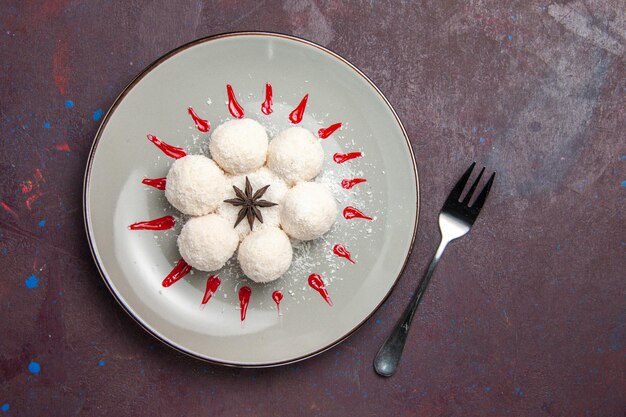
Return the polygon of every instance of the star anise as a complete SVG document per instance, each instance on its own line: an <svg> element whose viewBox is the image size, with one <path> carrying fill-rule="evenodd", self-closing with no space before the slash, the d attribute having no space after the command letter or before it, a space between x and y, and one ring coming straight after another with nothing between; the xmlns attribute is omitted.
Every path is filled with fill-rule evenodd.
<svg viewBox="0 0 626 417"><path fill-rule="evenodd" d="M271 185L267 185L259 189L254 193L248 177L246 177L245 192L233 185L234 191L238 198L224 200L224 202L237 206L242 207L239 212L234 227L235 227L246 217L252 231L255 218L263 224L263 217L259 208L271 207L278 204L269 201L260 199L269 187Z"/></svg>

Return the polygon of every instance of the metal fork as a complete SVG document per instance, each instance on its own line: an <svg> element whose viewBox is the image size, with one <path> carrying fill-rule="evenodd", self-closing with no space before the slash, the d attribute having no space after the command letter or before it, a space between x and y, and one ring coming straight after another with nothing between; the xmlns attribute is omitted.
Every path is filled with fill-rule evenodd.
<svg viewBox="0 0 626 417"><path fill-rule="evenodd" d="M426 272L405 311L396 326L375 357L374 364L375 371L380 375L387 377L391 376L396 372L403 350L413 317L438 263L448 243L468 233L476 219L487 197L495 177L495 171L490 177L488 181L472 205L468 205L484 172L484 166L462 201L460 199L462 193L475 166L475 161L466 171L453 188L444 204L439 216L439 226L441 234L441 240L438 248Z"/></svg>

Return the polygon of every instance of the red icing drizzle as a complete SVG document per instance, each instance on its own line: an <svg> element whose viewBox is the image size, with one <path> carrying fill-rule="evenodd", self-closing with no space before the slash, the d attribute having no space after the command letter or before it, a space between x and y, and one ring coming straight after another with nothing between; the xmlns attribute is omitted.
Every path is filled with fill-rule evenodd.
<svg viewBox="0 0 626 417"><path fill-rule="evenodd" d="M251 290L250 287L244 286L239 290L240 312L241 321L243 322L245 319L248 306L251 294Z"/></svg>
<svg viewBox="0 0 626 417"><path fill-rule="evenodd" d="M350 189L356 185L360 183L366 182L367 180L363 178L355 178L350 180L346 179L342 180L341 185L344 189Z"/></svg>
<svg viewBox="0 0 626 417"><path fill-rule="evenodd" d="M291 112L289 116L289 120L294 124L297 124L301 122L303 118L304 113L308 99L308 94L306 94L301 101L297 107Z"/></svg>
<svg viewBox="0 0 626 417"><path fill-rule="evenodd" d="M186 263L183 259L180 259L176 265L172 270L162 282L162 287L168 287L175 283L186 275L191 271L192 267Z"/></svg>
<svg viewBox="0 0 626 417"><path fill-rule="evenodd" d="M142 180L143 184L156 188L160 190L165 190L166 184L166 178L158 178L154 179L146 178Z"/></svg>
<svg viewBox="0 0 626 417"><path fill-rule="evenodd" d="M326 139L342 126L342 123L335 123L326 128L322 128L318 130L318 136L322 139Z"/></svg>
<svg viewBox="0 0 626 417"><path fill-rule="evenodd" d="M244 110L241 105L237 102L232 86L229 84L227 84L228 104L228 108L233 117L238 118L244 118Z"/></svg>
<svg viewBox="0 0 626 417"><path fill-rule="evenodd" d="M217 290L221 283L220 278L216 275L210 275L207 280L205 292L201 304L202 308L209 301L212 296Z"/></svg>
<svg viewBox="0 0 626 417"><path fill-rule="evenodd" d="M344 246L340 244L336 244L333 248L333 251L337 256L342 257L346 259L355 265L355 261L351 258L351 254Z"/></svg>
<svg viewBox="0 0 626 417"><path fill-rule="evenodd" d="M191 116L198 130L205 133L209 131L211 126L209 121L201 118L199 117L192 107L189 107L188 110L189 115Z"/></svg>
<svg viewBox="0 0 626 417"><path fill-rule="evenodd" d="M324 284L319 274L311 274L308 279L309 285L321 295L327 303L331 306L333 305L332 301L329 296Z"/></svg>
<svg viewBox="0 0 626 417"><path fill-rule="evenodd" d="M343 213L344 218L348 220L356 218L359 218L368 220L372 220L374 219L368 216L367 216L359 210L351 206L348 206L344 208Z"/></svg>
<svg viewBox="0 0 626 417"><path fill-rule="evenodd" d="M357 158L362 156L362 152L353 152L345 154L337 153L334 154L333 159L336 163L340 164L352 159Z"/></svg>
<svg viewBox="0 0 626 417"><path fill-rule="evenodd" d="M273 93L271 84L267 83L266 82L265 91L265 100L262 104L261 109L263 114L268 115L272 113L273 111L272 104L273 106Z"/></svg>
<svg viewBox="0 0 626 417"><path fill-rule="evenodd" d="M157 137L151 134L147 134L147 138L153 143L166 155L173 158L178 159L186 156L186 152L181 148L175 147L166 143L162 141Z"/></svg>
<svg viewBox="0 0 626 417"><path fill-rule="evenodd" d="M131 224L129 227L130 230L163 230L170 229L174 227L176 222L173 216L166 216L152 220L139 222Z"/></svg>
<svg viewBox="0 0 626 417"><path fill-rule="evenodd" d="M280 303L283 298L283 295L281 291L280 291L277 290L272 293L272 298L276 304L278 313L280 314Z"/></svg>

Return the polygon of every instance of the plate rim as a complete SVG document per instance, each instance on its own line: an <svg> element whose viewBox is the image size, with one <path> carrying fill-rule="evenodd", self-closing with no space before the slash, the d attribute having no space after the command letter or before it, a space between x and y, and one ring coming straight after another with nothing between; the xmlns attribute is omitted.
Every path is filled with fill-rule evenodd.
<svg viewBox="0 0 626 417"><path fill-rule="evenodd" d="M420 185L417 165L413 149L406 130L394 108L387 98L368 76L357 67L346 59L329 49L312 41L292 35L269 31L235 31L221 33L199 38L177 47L165 53L148 65L124 87L122 91L115 99L103 118L96 133L88 155L83 182L83 221L89 248L100 277L116 301L122 308L142 329L165 345L179 352L196 359L213 364L239 368L267 368L280 366L298 362L311 358L331 349L347 339L363 326L386 301L392 293L406 269L413 252L418 227L420 211ZM239 36L255 36L285 39L311 46L337 59L345 64L368 83L379 95L392 113L403 134L411 160L415 177L416 201L416 210L411 241L405 259L399 272L389 290L374 309L360 322L344 335L329 344L310 353L294 358L280 361L257 364L241 363L222 361L210 358L191 352L160 335L135 315L131 308L125 304L113 289L110 282L101 265L101 261L97 252L94 247L94 237L90 225L91 221L88 198L90 190L89 184L91 176L91 170L96 150L108 121L121 102L134 86L159 65L177 54L197 45L215 40Z"/></svg>

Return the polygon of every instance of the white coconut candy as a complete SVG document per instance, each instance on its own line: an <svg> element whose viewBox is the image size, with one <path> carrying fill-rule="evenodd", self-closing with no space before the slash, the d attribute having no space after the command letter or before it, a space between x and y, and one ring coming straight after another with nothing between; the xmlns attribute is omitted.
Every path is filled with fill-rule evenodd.
<svg viewBox="0 0 626 417"><path fill-rule="evenodd" d="M263 283L275 280L282 276L289 268L291 264L293 253L291 244L289 238L281 229L274 227L267 227L261 230L254 231L247 236L240 245L238 253L238 260L243 271L247 277L256 282Z"/></svg>
<svg viewBox="0 0 626 417"><path fill-rule="evenodd" d="M226 122L217 127L213 133L209 145L209 149L210 155L221 168L228 173L236 175L241 174L250 173L258 169L265 164L268 147L268 137L265 128L260 124L254 120L246 118L247 119L237 119Z"/></svg>
<svg viewBox="0 0 626 417"><path fill-rule="evenodd" d="M328 189L324 185L313 182L302 182L287 191L280 206L280 214L281 226L286 233L293 238L304 241L312 240L320 237L330 229L336 220L337 212L337 207L335 199Z"/></svg>
<svg viewBox="0 0 626 417"><path fill-rule="evenodd" d="M224 198L224 192L226 184L226 179L222 170L210 159L202 155L189 155L174 161L167 175L166 180L165 196L173 206L184 214L196 216L205 215L215 211Z"/></svg>
<svg viewBox="0 0 626 417"><path fill-rule="evenodd" d="M222 268L225 264L232 256L237 248L239 241L237 234L229 223L221 217L216 214L199 217L194 217L188 220L183 227L177 241L180 253L183 259L190 265L198 270L207 271L214 271Z"/></svg>
<svg viewBox="0 0 626 417"><path fill-rule="evenodd" d="M312 179L319 174L322 168L324 156L324 152L319 139L314 136L310 131L300 127L292 127L281 132L270 142L268 150L268 165L270 169L290 185L294 184L301 181L307 181Z"/></svg>

